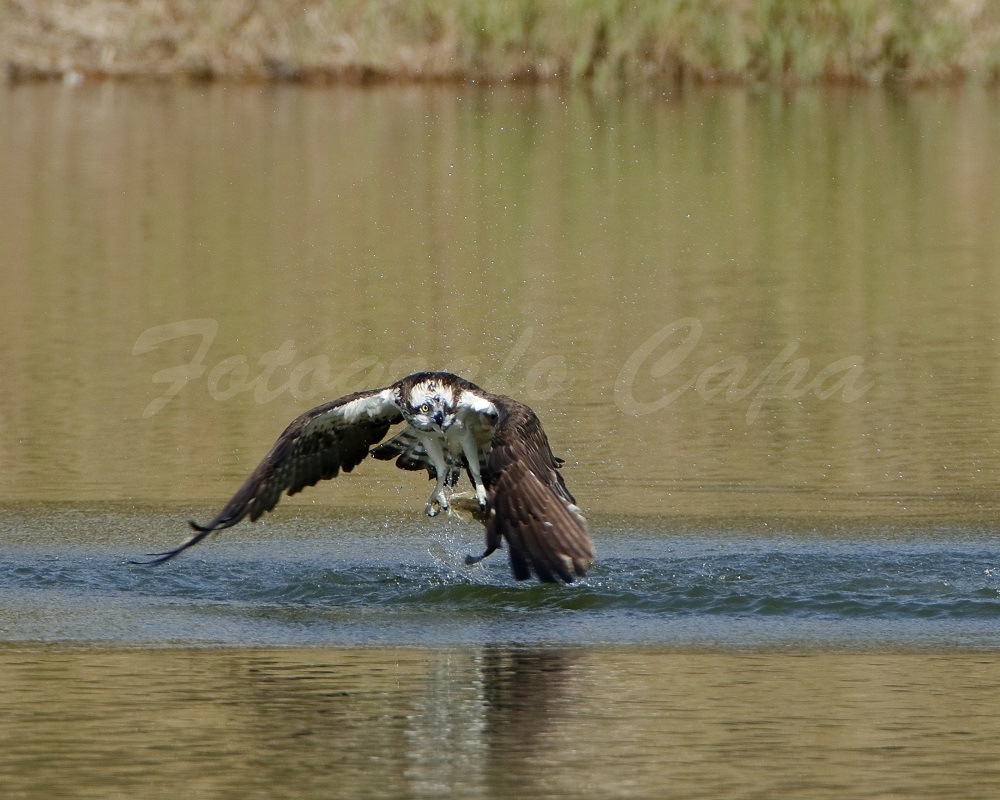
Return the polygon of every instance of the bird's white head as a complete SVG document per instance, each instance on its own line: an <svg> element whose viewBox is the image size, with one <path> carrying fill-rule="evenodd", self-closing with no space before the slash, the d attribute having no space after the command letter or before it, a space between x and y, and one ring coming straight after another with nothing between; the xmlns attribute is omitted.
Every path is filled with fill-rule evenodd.
<svg viewBox="0 0 1000 800"><path fill-rule="evenodd" d="M415 385L401 399L401 411L406 421L419 430L445 432L455 422L456 400L452 387L433 381L425 381Z"/></svg>

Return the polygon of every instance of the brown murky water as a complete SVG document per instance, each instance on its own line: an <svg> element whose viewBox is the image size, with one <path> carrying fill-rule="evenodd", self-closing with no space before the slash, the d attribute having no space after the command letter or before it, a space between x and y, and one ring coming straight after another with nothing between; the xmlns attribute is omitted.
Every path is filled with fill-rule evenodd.
<svg viewBox="0 0 1000 800"><path fill-rule="evenodd" d="M1000 226L1000 109L997 94L984 91L759 93L727 90L620 98L505 89L116 86L0 87L0 527L6 540L0 591L0 779L4 797L456 796L735 797L993 797L998 784L995 625L1000 623L991 547L1000 476ZM381 526L422 509L425 484L380 464L281 504L261 549L226 572L248 530L155 578L122 570L119 556L174 543L187 516L212 514L295 414L352 389L384 384L418 368L448 368L535 406L566 463L566 481L593 516L603 561L592 585L564 602L529 589L436 588L440 573L413 567L414 553L364 556L365 525ZM367 608L363 632L414 604L429 615L474 613L450 633L383 633L384 648L326 647ZM352 560L304 573L282 525L313 543L330 520L354 517ZM638 619L671 646L606 646ZM177 643L316 643L315 649L168 649ZM746 561L735 552L775 520L783 532ZM762 594L721 594L744 578L766 583ZM373 598L356 613L337 591ZM645 561L628 554L638 525ZM669 628L709 629L680 639ZM853 544L823 544L841 531ZM738 634L766 624L768 636ZM973 618L976 630L947 628Z"/></svg>
<svg viewBox="0 0 1000 800"><path fill-rule="evenodd" d="M1000 201L997 98L982 92L755 94L736 91L620 99L501 90L479 92L454 88L314 91L285 88L104 87L20 87L3 89L2 147L0 352L5 368L0 489L5 500L217 501L299 410L352 388L386 383L418 367L451 367L495 390L515 391L538 407L557 445L577 463L569 474L588 507L649 513L958 513L995 506L1000 426L994 403L1000 379L1000 233L991 218ZM370 503L369 487L349 482L308 502Z"/></svg>
<svg viewBox="0 0 1000 800"><path fill-rule="evenodd" d="M3 687L0 765L6 797L508 797L633 797L984 798L992 796L1000 778L997 744L1000 728L993 701L1000 670L994 657L953 654L746 654L600 649L512 649L184 650L82 651L6 647L0 653Z"/></svg>

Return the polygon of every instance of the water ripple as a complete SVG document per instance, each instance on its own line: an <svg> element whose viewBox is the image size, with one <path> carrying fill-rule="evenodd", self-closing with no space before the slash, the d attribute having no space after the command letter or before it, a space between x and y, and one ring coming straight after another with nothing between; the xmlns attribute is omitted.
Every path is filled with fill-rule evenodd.
<svg viewBox="0 0 1000 800"><path fill-rule="evenodd" d="M594 642L735 642L766 644L784 636L833 644L886 637L911 642L926 637L1000 646L994 627L1000 616L1000 583L992 568L995 554L988 541L963 541L959 545L939 540L874 543L867 541L634 537L605 541L603 556L589 578L569 587L514 582L502 557L470 570L460 563L465 548L449 540L405 541L387 550L360 539L336 548L270 541L238 547L221 543L159 568L128 566L106 550L65 550L56 555L20 550L0 560L0 607L8 607L2 635L7 639L105 639L230 642L242 637L273 644L377 640L409 644L484 638ZM48 627L38 622L48 614L58 621Z"/></svg>

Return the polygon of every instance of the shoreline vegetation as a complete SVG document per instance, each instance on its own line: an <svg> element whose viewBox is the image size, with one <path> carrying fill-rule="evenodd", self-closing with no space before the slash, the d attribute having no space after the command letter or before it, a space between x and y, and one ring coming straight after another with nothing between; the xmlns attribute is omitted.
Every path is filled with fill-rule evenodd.
<svg viewBox="0 0 1000 800"><path fill-rule="evenodd" d="M784 85L825 83L926 85L966 82L1000 84L1000 12L987 0L531 0L315 0L304 2L279 0L0 0L0 63L8 82L39 80L135 79L329 83L339 82L624 83L774 83Z"/></svg>

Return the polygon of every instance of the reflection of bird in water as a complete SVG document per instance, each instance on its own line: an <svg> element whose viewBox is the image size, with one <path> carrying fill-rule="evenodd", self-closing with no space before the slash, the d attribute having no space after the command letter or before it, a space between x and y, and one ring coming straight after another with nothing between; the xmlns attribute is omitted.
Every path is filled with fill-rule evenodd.
<svg viewBox="0 0 1000 800"><path fill-rule="evenodd" d="M548 648L529 648L487 647L483 653L482 670L487 729L495 731L507 742L515 741L527 743L540 734L559 716L557 707L567 690L571 667L578 659L578 654L571 650Z"/></svg>
<svg viewBox="0 0 1000 800"><path fill-rule="evenodd" d="M476 563L496 551L506 539L512 572L519 581L535 575L542 582L572 581L585 575L595 558L585 519L558 471L562 461L554 456L537 416L529 407L509 397L491 394L450 373L426 372L411 375L388 387L351 394L305 412L289 425L266 456L216 518L205 526L190 522L195 532L173 550L158 555L151 565L171 559L215 531L231 527L247 517L252 521L274 508L284 492L291 494L354 468L369 455L394 462L403 470L425 470L436 483L424 509L430 517L457 506L470 512L486 526L486 550L479 556L467 556L467 564ZM468 497L451 492L464 470L469 476L475 493ZM406 422L405 427L381 445L391 426Z"/></svg>
<svg viewBox="0 0 1000 800"><path fill-rule="evenodd" d="M581 700L572 667L580 655L578 650L489 644L479 648L434 652L427 656L427 674L420 690L407 689L411 705L406 716L408 776L419 790L413 794L443 795L449 786L462 785L468 787L463 796L529 797L539 777L537 767L553 753L551 733L573 715ZM476 787L490 790L477 792Z"/></svg>

